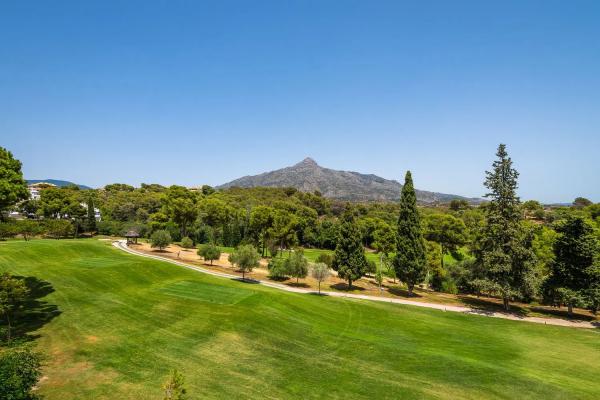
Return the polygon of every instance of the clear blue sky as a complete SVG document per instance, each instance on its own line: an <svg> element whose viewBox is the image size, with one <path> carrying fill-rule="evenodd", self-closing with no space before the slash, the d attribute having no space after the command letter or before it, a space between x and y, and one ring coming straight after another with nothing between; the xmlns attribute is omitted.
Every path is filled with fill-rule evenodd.
<svg viewBox="0 0 600 400"><path fill-rule="evenodd" d="M521 197L559 203L581 195L600 202L600 1L414 1L218 1L210 2L190 1L58 1L4 1L0 3L0 142L23 161L26 177L65 179L98 187L108 183L219 184L240 176L291 165L309 155L326 167L359 171L399 180L411 168L417 188L473 196L483 195L484 171L490 167L498 143L505 142L520 174Z"/></svg>

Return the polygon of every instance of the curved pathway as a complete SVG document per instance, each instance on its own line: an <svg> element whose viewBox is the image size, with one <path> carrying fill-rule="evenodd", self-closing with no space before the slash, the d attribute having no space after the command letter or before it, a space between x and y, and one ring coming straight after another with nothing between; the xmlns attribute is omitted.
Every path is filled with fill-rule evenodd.
<svg viewBox="0 0 600 400"><path fill-rule="evenodd" d="M321 294L334 297L342 297L373 301L393 303L436 309L443 311L458 312L465 314L478 315L519 321L523 321L548 325L583 328L591 329L600 327L600 323L596 322L578 321L567 320L556 318L522 317L512 314L481 310L463 306L446 305L433 303L419 302L402 299L378 297L356 294L326 291L321 291ZM199 272L215 276L231 279L241 280L240 276L210 270L205 268L170 259L156 255L149 254L134 250L128 247L125 240L113 241L113 246L131 254L154 259L170 263ZM252 280L256 283L273 288L290 292L308 294L315 294L315 291L291 287L286 285L260 280Z"/></svg>

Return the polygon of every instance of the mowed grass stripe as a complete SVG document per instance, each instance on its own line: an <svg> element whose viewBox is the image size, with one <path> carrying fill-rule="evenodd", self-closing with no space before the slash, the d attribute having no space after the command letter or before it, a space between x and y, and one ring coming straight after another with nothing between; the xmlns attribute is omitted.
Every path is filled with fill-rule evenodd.
<svg viewBox="0 0 600 400"><path fill-rule="evenodd" d="M185 375L191 398L301 398L412 399L499 398L592 399L600 396L600 335L593 331L539 325L390 304L290 293L202 274L164 262L129 255L112 248L110 244L92 240L11 242L0 245L0 269L26 276L35 276L50 283L55 290L42 299L59 307L61 314L33 333L41 335L35 342L49 357L40 391L48 399L161 399L160 386L170 368L179 368Z"/></svg>

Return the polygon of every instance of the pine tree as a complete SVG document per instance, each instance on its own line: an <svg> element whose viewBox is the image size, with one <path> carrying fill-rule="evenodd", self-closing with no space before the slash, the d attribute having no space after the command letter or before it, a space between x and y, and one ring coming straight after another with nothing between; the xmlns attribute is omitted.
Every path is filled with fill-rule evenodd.
<svg viewBox="0 0 600 400"><path fill-rule="evenodd" d="M591 309L595 309L593 296L589 295L594 292L595 284L600 283L600 247L594 233L594 228L581 217L571 216L555 229L560 234L553 247L555 256L554 260L550 265L550 275L545 283L545 292L553 297L553 300L558 300L567 304L571 317L573 307L579 303L588 303Z"/></svg>
<svg viewBox="0 0 600 400"><path fill-rule="evenodd" d="M487 171L484 185L490 191L484 196L491 200L484 208L485 216L485 223L478 240L476 253L477 261L485 272L485 277L477 282L481 290L500 295L502 297L505 310L509 310L509 303L512 297L527 295L532 292L533 272L535 261L535 255L531 247L531 235L523 229L519 198L516 193L519 173L512 167L512 161L507 152L505 144L500 144L496 155L497 159L493 164L492 171Z"/></svg>
<svg viewBox="0 0 600 400"><path fill-rule="evenodd" d="M397 277L407 284L409 295L411 297L415 285L420 283L425 279L427 268L424 243L418 210L416 204L416 195L413 184L411 172L407 171L404 184L401 193L397 235L397 254L394 260L394 267Z"/></svg>
<svg viewBox="0 0 600 400"><path fill-rule="evenodd" d="M362 277L365 273L368 266L367 261L361 241L361 237L359 229L354 220L353 210L348 207L343 216L333 260L332 267L337 272L340 278L348 280L348 287L352 288L352 282Z"/></svg>
<svg viewBox="0 0 600 400"><path fill-rule="evenodd" d="M96 230L96 222L94 204L92 196L89 196L87 203L87 222L86 220L87 230L90 232L95 232Z"/></svg>

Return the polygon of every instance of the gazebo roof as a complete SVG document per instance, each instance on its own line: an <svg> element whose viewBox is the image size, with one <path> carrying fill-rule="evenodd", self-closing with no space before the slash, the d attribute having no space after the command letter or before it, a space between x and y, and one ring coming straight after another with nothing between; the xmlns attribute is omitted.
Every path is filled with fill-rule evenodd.
<svg viewBox="0 0 600 400"><path fill-rule="evenodd" d="M139 233L133 230L130 230L126 232L124 236L128 238L129 237L139 237Z"/></svg>

